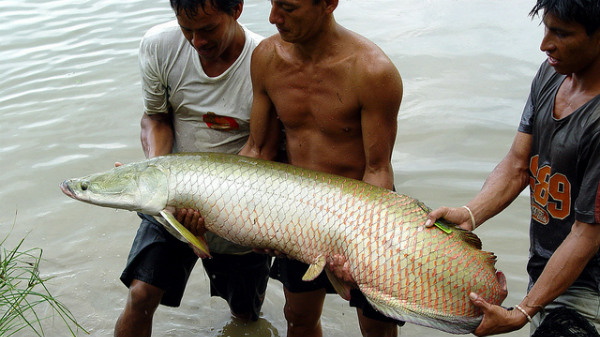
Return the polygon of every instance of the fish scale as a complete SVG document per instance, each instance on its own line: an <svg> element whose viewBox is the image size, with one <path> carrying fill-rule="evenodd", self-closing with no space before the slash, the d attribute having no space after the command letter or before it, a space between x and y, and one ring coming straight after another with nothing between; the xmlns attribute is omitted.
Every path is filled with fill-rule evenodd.
<svg viewBox="0 0 600 337"><path fill-rule="evenodd" d="M152 215L165 214L164 210L176 208L190 208L198 210L203 215L207 229L233 242L247 246L280 250L291 257L312 265L305 277L316 277L323 267L325 259L340 255L348 263L350 272L357 285L375 309L390 317L456 334L470 333L478 326L482 318L481 313L468 299L469 292L476 292L491 304L500 304L507 294L496 275L494 254L481 250L481 243L476 236L453 225L445 225L446 232L437 227L425 228L424 224L429 209L416 199L352 179L308 170L284 164L231 155L211 153L198 153L163 156L118 167L110 171L64 182L61 187L66 194L78 200L99 205L140 211ZM128 202L128 185L136 185ZM115 189L124 195L115 198Z"/></svg>

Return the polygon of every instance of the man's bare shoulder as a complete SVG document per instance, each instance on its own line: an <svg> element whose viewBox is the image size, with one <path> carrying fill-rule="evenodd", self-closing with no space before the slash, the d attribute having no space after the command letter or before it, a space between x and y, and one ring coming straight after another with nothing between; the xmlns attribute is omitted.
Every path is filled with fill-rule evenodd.
<svg viewBox="0 0 600 337"><path fill-rule="evenodd" d="M352 50L347 50L348 53L352 53L353 57L354 67L351 68L355 70L354 75L359 78L368 79L378 78L384 76L400 77L398 70L392 61L380 47L372 41L361 35L352 31L348 30L347 35L348 43L345 44Z"/></svg>
<svg viewBox="0 0 600 337"><path fill-rule="evenodd" d="M344 45L349 46L353 50L346 50L346 53L352 52L351 62L352 62L351 70L348 75L356 85L357 90L355 91L360 102L364 105L377 106L382 104L393 108L389 109L390 117L395 114L400 104L403 93L403 86L401 77L398 70L392 61L379 46L370 40L357 33L348 30L345 38L347 39ZM383 111L386 109L377 109Z"/></svg>
<svg viewBox="0 0 600 337"><path fill-rule="evenodd" d="M262 40L258 46L255 49L253 53L253 59L258 62L264 64L273 61L273 58L280 54L280 53L283 48L283 42L279 36L276 34Z"/></svg>

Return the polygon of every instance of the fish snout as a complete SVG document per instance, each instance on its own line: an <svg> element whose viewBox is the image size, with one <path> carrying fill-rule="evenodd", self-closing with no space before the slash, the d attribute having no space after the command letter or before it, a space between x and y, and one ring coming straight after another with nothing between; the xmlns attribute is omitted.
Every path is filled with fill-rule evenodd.
<svg viewBox="0 0 600 337"><path fill-rule="evenodd" d="M70 186L72 181L70 180L65 180L59 184L59 186L62 192L69 197L75 199L75 194Z"/></svg>

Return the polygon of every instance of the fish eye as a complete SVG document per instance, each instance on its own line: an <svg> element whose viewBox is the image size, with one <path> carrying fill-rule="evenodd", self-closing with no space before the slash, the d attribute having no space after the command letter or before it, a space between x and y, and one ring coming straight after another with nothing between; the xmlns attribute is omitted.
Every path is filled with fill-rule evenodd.
<svg viewBox="0 0 600 337"><path fill-rule="evenodd" d="M87 181L83 181L81 184L81 190L85 191L86 190L89 188L89 182Z"/></svg>

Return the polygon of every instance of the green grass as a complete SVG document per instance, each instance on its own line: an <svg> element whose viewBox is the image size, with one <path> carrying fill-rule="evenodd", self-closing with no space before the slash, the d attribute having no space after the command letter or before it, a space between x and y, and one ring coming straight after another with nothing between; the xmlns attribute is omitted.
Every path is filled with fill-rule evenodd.
<svg viewBox="0 0 600 337"><path fill-rule="evenodd" d="M59 317L73 336L80 330L87 334L88 333L77 321L65 305L52 296L45 283L50 278L41 278L39 271L39 265L42 260L42 248L22 249L24 238L12 250L5 247L8 236L0 242L0 336L7 337L27 329L39 336L44 336L42 321L52 317ZM51 311L47 315L40 312Z"/></svg>

